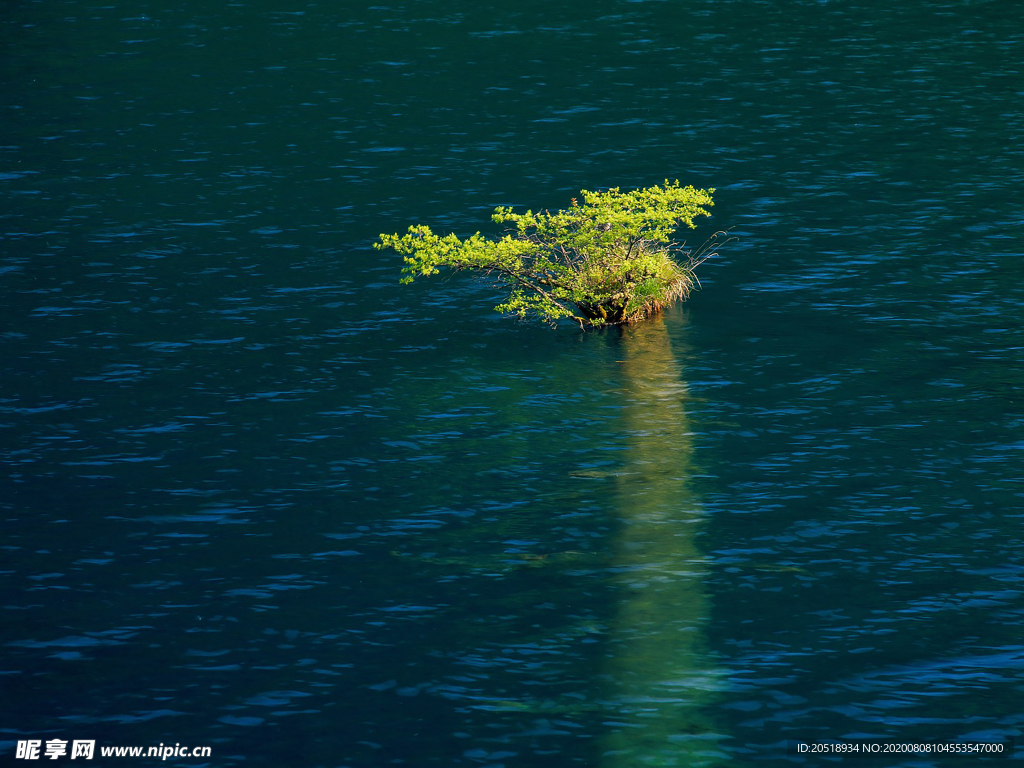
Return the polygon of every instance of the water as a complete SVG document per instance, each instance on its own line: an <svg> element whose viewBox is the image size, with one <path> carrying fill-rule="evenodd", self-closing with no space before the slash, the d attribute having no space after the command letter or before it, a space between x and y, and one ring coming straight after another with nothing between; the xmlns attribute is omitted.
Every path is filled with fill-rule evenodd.
<svg viewBox="0 0 1024 768"><path fill-rule="evenodd" d="M797 2L401 3L353 9L322 4L14 2L5 9L0 131L0 407L3 529L2 748L22 739L96 739L99 745L209 745L212 759L167 759L167 765L728 766L787 764L787 739L871 737L899 740L1019 737L1024 642L1021 452L1024 447L1021 221L1024 168L1019 9L1012 2ZM493 206L563 207L580 188L647 186L667 178L717 189L712 227L731 227L741 240L700 272L704 290L657 321L622 332L590 333L517 324L490 311L500 294L463 276L399 287L397 260L369 248L378 233L421 222L463 234L486 231Z"/></svg>

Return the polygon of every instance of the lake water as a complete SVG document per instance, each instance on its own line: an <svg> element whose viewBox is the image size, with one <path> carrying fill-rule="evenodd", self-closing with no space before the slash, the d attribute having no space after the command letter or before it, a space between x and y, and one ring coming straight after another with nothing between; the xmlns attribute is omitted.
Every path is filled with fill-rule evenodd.
<svg viewBox="0 0 1024 768"><path fill-rule="evenodd" d="M563 767L786 765L788 740L873 737L894 741L1018 738L1024 726L1024 247L1024 79L1020 6L1008 0L836 1L701 0L483 3L425 0L375 4L10 0L0 21L4 88L0 94L0 456L1 573L0 745L12 761L17 740L96 740L98 745L210 745L212 758L168 759L166 765ZM700 271L703 290L651 323L599 333L518 323L491 311L501 293L464 275L398 286L400 260L370 248L377 235L425 222L442 231L496 233L488 215L496 205L561 208L581 189L648 186L668 178L717 189L715 215L692 240L729 226L739 239ZM891 758L885 765L932 766L949 760Z"/></svg>

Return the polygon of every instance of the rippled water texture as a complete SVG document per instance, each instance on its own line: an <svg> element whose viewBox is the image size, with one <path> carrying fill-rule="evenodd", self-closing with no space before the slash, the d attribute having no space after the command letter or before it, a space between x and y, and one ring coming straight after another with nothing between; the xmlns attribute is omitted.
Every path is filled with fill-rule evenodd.
<svg viewBox="0 0 1024 768"><path fill-rule="evenodd" d="M212 760L166 760L166 765L622 767L784 765L788 739L877 737L895 740L1019 737L1024 720L1022 219L1024 176L1020 7L1004 0L947 2L684 0L648 2L309 4L9 1L0 19L0 295L1 747L11 758L18 739L95 739L101 745L211 745ZM730 226L740 241L702 269L703 290L659 320L621 332L552 331L498 317L492 287L460 276L399 287L397 259L369 248L377 235L427 221L442 231L494 233L487 214L497 205L562 208L580 188L647 186L667 178L717 188L714 220L693 238Z"/></svg>

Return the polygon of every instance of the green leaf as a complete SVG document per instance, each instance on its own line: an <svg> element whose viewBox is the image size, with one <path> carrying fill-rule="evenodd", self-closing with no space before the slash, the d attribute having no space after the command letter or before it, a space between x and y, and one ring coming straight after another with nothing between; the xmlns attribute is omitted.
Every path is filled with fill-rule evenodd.
<svg viewBox="0 0 1024 768"><path fill-rule="evenodd" d="M487 239L478 232L463 241L454 234L440 236L424 225L411 226L403 236L382 234L374 248L394 250L404 258L402 283L439 273L440 269L469 270L490 276L510 289L509 297L495 309L524 318L533 317L551 324L568 316L584 326L634 322L656 312L668 301L686 297L696 282L693 269L712 254L711 249L721 244L717 234L694 253L671 241L677 227L696 228L695 218L709 216L714 189L703 190L666 180L663 185L625 192L616 187L603 191L583 190L568 210L515 213L511 207L498 206L491 217L495 223L508 225L506 234L498 239Z"/></svg>

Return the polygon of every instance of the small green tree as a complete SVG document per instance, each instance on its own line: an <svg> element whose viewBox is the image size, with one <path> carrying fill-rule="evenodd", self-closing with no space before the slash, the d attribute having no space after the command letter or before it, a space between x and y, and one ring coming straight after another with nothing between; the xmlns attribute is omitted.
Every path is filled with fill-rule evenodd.
<svg viewBox="0 0 1024 768"><path fill-rule="evenodd" d="M584 327L630 323L648 317L673 300L684 299L698 282L693 270L714 253L721 231L694 252L671 240L674 230L682 224L692 229L697 216L709 216L714 189L700 190L665 180L665 184L623 193L618 187L602 192L581 191L582 203L574 199L569 210L517 213L507 207L498 207L491 218L497 223L511 225L504 236L496 240L484 238L479 232L463 240L453 234L438 236L426 225L411 226L404 236L382 234L375 248L396 250L405 260L403 282L438 273L441 267L474 271L493 276L511 289L510 296L494 309L553 323L560 318L572 318Z"/></svg>

